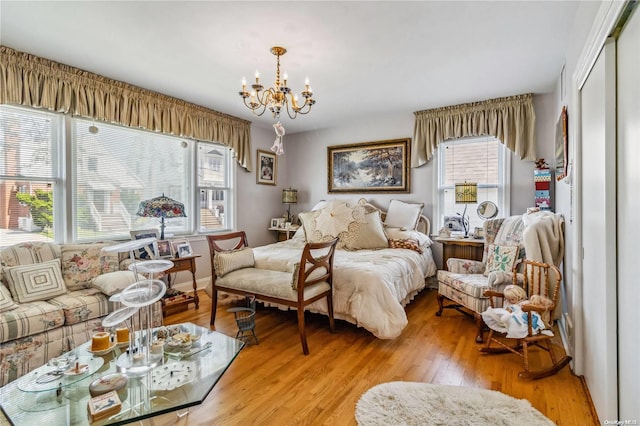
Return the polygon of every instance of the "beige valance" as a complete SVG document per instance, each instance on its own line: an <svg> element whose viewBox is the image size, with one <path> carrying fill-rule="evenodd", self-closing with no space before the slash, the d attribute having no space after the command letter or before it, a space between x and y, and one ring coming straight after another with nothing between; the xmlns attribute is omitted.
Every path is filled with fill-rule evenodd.
<svg viewBox="0 0 640 426"><path fill-rule="evenodd" d="M448 139L460 138L472 136L492 135L498 139L522 159L532 161L536 159L536 151L534 135L535 115L531 93L517 96L500 98L478 102L445 107L415 112L414 136L412 143L412 167L418 167L428 162L433 157L433 153L438 144Z"/></svg>
<svg viewBox="0 0 640 426"><path fill-rule="evenodd" d="M225 144L235 151L238 163L248 171L252 171L251 151L250 122L197 105L62 64L15 50L5 46L0 46L0 103L26 105L132 127L144 129L182 137Z"/></svg>

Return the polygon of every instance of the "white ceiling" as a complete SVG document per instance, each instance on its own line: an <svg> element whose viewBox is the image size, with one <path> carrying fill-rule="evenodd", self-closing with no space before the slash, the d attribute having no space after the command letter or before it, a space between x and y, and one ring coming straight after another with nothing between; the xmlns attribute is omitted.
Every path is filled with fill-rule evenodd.
<svg viewBox="0 0 640 426"><path fill-rule="evenodd" d="M268 51L272 45L287 47L288 53L281 58L282 70L289 74L289 87L298 92L302 90L305 76L309 76L317 103L310 114L291 120L286 116L281 120L289 133L330 127L344 121L371 114L403 113L530 92L550 93L561 70L578 1L442 1L312 2L130 1L112 2L92 1L4 1L0 3L1 43L7 46L192 102L251 121L262 127L269 127L274 121L269 112L258 119L243 105L238 93L243 75L251 83L256 69L260 70L263 84L272 85L275 75L275 57Z"/></svg>

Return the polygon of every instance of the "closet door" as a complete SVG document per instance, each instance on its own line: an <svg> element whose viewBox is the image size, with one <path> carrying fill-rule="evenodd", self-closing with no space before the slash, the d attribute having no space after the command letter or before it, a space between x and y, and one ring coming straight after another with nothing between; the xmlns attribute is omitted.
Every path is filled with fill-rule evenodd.
<svg viewBox="0 0 640 426"><path fill-rule="evenodd" d="M640 232L640 78L640 13L637 7L619 37L617 46L618 54L617 73L618 91L617 95L618 117L617 135L618 139L618 358L619 380L619 420L636 419L640 421L640 407L637 401L640 394L640 367L637 356L640 352L640 335L637 318L640 304L640 286L638 282L638 240Z"/></svg>
<svg viewBox="0 0 640 426"><path fill-rule="evenodd" d="M580 91L582 144L581 149L581 230L583 241L583 259L582 263L583 291L582 311L584 332L584 376L600 420L617 418L617 392L616 283L616 188L615 65L615 41L608 39Z"/></svg>

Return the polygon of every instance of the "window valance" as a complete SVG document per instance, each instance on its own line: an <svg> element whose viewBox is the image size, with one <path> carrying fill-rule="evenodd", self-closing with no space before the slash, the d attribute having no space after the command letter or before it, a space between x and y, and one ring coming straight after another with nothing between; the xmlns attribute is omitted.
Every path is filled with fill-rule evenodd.
<svg viewBox="0 0 640 426"><path fill-rule="evenodd" d="M79 69L15 50L5 46L0 46L0 103L32 106L118 124L155 131L182 137L225 144L235 151L238 163L248 171L252 171L250 132L250 122L197 105Z"/></svg>
<svg viewBox="0 0 640 426"><path fill-rule="evenodd" d="M414 136L412 143L412 167L418 167L428 162L433 157L433 153L438 144L448 139L475 136L491 135L497 138L512 151L519 155L521 159L532 161L536 159L536 151L534 135L535 115L531 93L517 96L500 98L478 102L445 107L415 112Z"/></svg>

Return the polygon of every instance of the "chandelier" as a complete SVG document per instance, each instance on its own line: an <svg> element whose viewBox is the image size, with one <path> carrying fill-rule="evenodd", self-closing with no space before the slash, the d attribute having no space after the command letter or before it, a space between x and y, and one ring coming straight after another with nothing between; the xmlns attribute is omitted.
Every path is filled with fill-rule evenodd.
<svg viewBox="0 0 640 426"><path fill-rule="evenodd" d="M255 115L260 116L268 109L272 114L275 119L279 119L282 110L286 110L290 118L293 119L299 114L307 114L311 109L312 105L316 102L312 97L313 93L310 87L308 77L305 81L305 90L300 93L304 99L304 103L299 106L297 95L293 94L287 84L287 74L285 73L281 82L280 77L280 57L286 53L286 48L275 46L269 50L277 57L276 76L274 85L265 90L260 83L260 76L256 70L255 83L251 85L252 90L251 93L247 92L246 87L246 81L243 77L242 84L242 90L238 93L243 99L244 103Z"/></svg>

